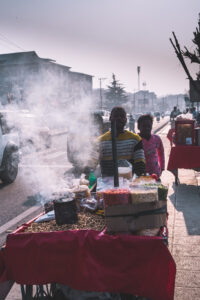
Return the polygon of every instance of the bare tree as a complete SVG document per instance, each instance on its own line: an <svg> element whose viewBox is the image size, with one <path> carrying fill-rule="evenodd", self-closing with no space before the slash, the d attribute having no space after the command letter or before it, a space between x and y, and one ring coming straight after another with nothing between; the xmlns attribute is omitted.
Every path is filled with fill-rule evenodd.
<svg viewBox="0 0 200 300"><path fill-rule="evenodd" d="M197 74L196 72L196 79L193 79L187 66L184 58L189 59L191 63L196 63L200 65L200 19L199 21L199 27L198 29L197 27L195 32L193 32L194 37L192 41L195 45L195 50L192 52L191 52L186 48L188 47L184 47L184 51L182 50L181 49L180 45L176 36L174 32L172 32L174 38L174 42L170 37L170 41L180 62L191 84L196 91L200 94L200 89L198 85L196 84L196 80L199 81L200 79L200 70Z"/></svg>

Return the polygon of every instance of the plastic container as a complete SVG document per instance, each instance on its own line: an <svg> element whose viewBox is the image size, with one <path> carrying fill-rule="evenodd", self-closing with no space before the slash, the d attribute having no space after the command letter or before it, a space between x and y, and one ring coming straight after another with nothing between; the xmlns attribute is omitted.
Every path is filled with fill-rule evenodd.
<svg viewBox="0 0 200 300"><path fill-rule="evenodd" d="M119 160L118 163L118 173L119 177L122 177L127 179L131 179L133 175L132 174L132 165L126 160Z"/></svg>
<svg viewBox="0 0 200 300"><path fill-rule="evenodd" d="M158 201L158 190L157 186L151 187L138 186L131 189L130 192L131 203L134 204L149 202L154 202Z"/></svg>
<svg viewBox="0 0 200 300"><path fill-rule="evenodd" d="M104 207L113 206L113 205L128 204L130 203L130 191L127 189L115 189L116 188L112 189L106 190L103 192L103 199Z"/></svg>

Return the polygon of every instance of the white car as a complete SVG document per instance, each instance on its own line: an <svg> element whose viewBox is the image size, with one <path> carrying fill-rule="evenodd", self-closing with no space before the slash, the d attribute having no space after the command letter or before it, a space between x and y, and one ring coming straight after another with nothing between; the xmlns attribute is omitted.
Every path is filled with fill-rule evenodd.
<svg viewBox="0 0 200 300"><path fill-rule="evenodd" d="M20 112L17 116L17 121L15 121L14 127L18 130L20 139L20 146L22 147L26 146L36 149L34 150L39 150L52 147L51 146L51 138L50 129L46 126L44 125L42 117L28 112Z"/></svg>
<svg viewBox="0 0 200 300"><path fill-rule="evenodd" d="M0 178L2 182L8 184L13 182L16 178L18 173L19 153L19 136L17 132L12 132L6 122L5 111L0 111Z"/></svg>
<svg viewBox="0 0 200 300"><path fill-rule="evenodd" d="M170 111L166 111L165 114L165 116L170 116Z"/></svg>

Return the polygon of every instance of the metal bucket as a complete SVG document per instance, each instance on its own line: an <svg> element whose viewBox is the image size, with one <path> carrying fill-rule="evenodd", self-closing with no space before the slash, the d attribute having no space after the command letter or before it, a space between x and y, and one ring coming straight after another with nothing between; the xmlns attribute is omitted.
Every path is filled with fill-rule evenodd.
<svg viewBox="0 0 200 300"><path fill-rule="evenodd" d="M73 224L77 222L78 220L77 212L77 208L76 203L74 199L67 199L67 201L61 200L53 200L54 204L55 218L57 225L69 224Z"/></svg>

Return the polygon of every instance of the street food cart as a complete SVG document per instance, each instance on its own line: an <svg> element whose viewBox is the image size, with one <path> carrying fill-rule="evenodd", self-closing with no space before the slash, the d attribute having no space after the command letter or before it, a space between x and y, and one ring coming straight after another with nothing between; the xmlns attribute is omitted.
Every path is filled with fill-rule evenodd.
<svg viewBox="0 0 200 300"><path fill-rule="evenodd" d="M172 172L175 176L175 183L178 184L178 168L200 170L200 157L199 128L195 128L195 121L186 119L179 119L175 121L175 128L170 130L167 137L170 141L172 147L171 148L167 169Z"/></svg>
<svg viewBox="0 0 200 300"><path fill-rule="evenodd" d="M150 176L142 176L138 178L129 178L130 172L120 170L123 175L119 178L118 173L117 156L115 151L113 155L114 167L114 187L112 178L112 185L110 185L110 178L103 178L97 180L96 193L92 194L80 186L74 188L66 194L56 194L60 199L54 199L53 204L55 215L54 227L45 231L44 227L48 227L47 220L43 228L38 231L33 231L33 225L42 215L35 218L7 236L6 244L0 252L0 282L13 281L21 285L22 293L22 300L37 299L55 299L54 291L57 284L78 291L114 293L119 295L118 299L130 299L128 295L133 295L134 299L173 300L174 296L176 265L167 247L167 188L156 183ZM58 211L63 214L61 220L56 212L55 201L61 201L63 209ZM77 217L71 213L74 208L75 201L77 209ZM80 222L86 216L91 220ZM33 286L36 286L36 295L33 295ZM93 219L92 226L88 225Z"/></svg>
<svg viewBox="0 0 200 300"><path fill-rule="evenodd" d="M91 229L47 231L32 232L28 230L38 218L42 216L43 213L21 226L15 231L8 235L5 245L0 252L0 282L13 281L21 285L22 295L22 300L33 299L54 299L54 290L57 283L68 286L76 290L85 291L119 293L137 295L150 299L161 300L172 300L174 295L174 287L176 267L173 259L167 247L167 229L166 222L160 229L156 236L135 235L128 233L114 233L108 232L106 227L101 230L95 230ZM134 224L139 224L138 221L146 215L153 214L157 216L161 214L166 216L166 212L159 210L166 206L166 202L160 201L157 205L155 210L155 204L147 203L144 205L151 205L154 209L148 213L147 210L143 213L139 210L137 215L131 217ZM106 217L97 214L101 219ZM125 217L130 219L130 215Z"/></svg>

